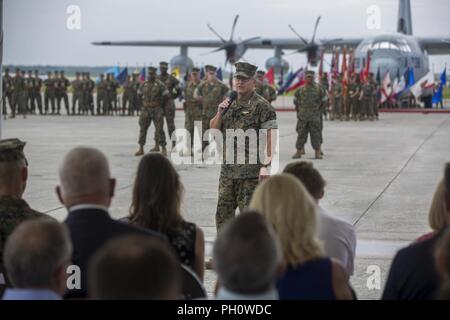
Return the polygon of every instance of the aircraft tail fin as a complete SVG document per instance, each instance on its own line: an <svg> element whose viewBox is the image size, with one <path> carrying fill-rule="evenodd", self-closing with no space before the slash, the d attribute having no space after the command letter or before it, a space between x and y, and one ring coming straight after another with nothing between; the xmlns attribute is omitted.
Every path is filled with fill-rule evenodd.
<svg viewBox="0 0 450 320"><path fill-rule="evenodd" d="M412 26L412 22L411 7L410 0L399 0L399 6L398 19L397 32L407 35L412 35L413 33Z"/></svg>

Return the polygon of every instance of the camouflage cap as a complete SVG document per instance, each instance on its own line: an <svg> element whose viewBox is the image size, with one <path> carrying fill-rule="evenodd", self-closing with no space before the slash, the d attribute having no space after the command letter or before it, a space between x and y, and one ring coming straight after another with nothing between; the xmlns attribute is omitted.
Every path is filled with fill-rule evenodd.
<svg viewBox="0 0 450 320"><path fill-rule="evenodd" d="M308 77L313 77L315 76L315 72L311 70L309 70L305 72L305 76Z"/></svg>
<svg viewBox="0 0 450 320"><path fill-rule="evenodd" d="M265 71L261 70L259 70L255 73L260 76L264 76L265 75Z"/></svg>
<svg viewBox="0 0 450 320"><path fill-rule="evenodd" d="M257 66L244 62L239 62L235 64L236 72L234 75L234 77L240 77L249 78L253 78L257 69Z"/></svg>
<svg viewBox="0 0 450 320"><path fill-rule="evenodd" d="M0 162L8 162L15 161L23 159L25 159L25 156L23 152L24 147L26 143L16 138L11 138L13 139L4 139L0 140Z"/></svg>
<svg viewBox="0 0 450 320"><path fill-rule="evenodd" d="M206 64L205 69L207 72L210 71L216 71L217 69L218 68L212 65L207 65Z"/></svg>
<svg viewBox="0 0 450 320"><path fill-rule="evenodd" d="M152 66L151 66L147 68L148 72L156 72L157 70L157 68Z"/></svg>
<svg viewBox="0 0 450 320"><path fill-rule="evenodd" d="M159 66L161 67L159 68L168 68L168 63L164 61L160 62Z"/></svg>
<svg viewBox="0 0 450 320"><path fill-rule="evenodd" d="M200 69L196 67L194 67L191 69L191 73L199 73L200 71Z"/></svg>

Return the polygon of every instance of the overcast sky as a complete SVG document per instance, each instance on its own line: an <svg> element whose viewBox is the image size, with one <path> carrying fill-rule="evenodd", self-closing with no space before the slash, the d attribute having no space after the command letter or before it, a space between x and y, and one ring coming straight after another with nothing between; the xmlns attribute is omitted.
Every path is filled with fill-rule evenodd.
<svg viewBox="0 0 450 320"><path fill-rule="evenodd" d="M169 60L180 51L176 48L122 47L100 47L91 45L91 41L114 40L158 40L217 39L205 26L209 22L225 38L229 37L232 22L236 14L241 15L234 35L243 39L254 36L271 37L294 37L286 24L293 24L299 33L307 38L311 37L317 15L323 16L318 31L318 38L359 37L395 31L398 9L397 0L266 0L153 0L4 0L4 64L99 65L114 65L129 66L157 64L159 60ZM450 36L450 0L411 0L414 34L418 36ZM210 49L189 49L189 55L198 66L207 63L223 65L225 53L221 52L205 56L200 55ZM367 29L367 8L372 5L378 5L381 11L381 29ZM66 25L69 16L66 12L70 5L77 5L81 9L80 30L69 30ZM264 65L266 59L273 55L273 50L248 50L245 59L259 65ZM437 72L447 61L450 66L450 55L431 58ZM304 65L305 59L302 54L285 57L293 67Z"/></svg>

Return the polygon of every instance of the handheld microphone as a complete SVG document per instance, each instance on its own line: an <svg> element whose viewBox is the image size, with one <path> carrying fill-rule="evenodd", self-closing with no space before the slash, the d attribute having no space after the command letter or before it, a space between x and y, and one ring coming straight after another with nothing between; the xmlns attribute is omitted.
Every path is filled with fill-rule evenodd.
<svg viewBox="0 0 450 320"><path fill-rule="evenodd" d="M223 109L221 112L221 116L223 117L226 113L230 107L230 106L234 101L235 99L236 101L237 96L237 92L235 91L231 91L228 98L229 99L229 103L227 108Z"/></svg>

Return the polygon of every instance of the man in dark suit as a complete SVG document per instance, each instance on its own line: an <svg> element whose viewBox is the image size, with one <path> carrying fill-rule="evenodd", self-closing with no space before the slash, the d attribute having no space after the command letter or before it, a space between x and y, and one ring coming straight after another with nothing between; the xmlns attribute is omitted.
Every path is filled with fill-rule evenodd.
<svg viewBox="0 0 450 320"><path fill-rule="evenodd" d="M383 295L383 300L431 300L436 298L436 290L438 289L439 279L434 261L434 252L435 246L443 234L445 230L441 230L431 238L423 241L417 242L399 251L394 258L385 287ZM449 222L450 218L450 163L446 163L444 183L446 190L445 198Z"/></svg>
<svg viewBox="0 0 450 320"><path fill-rule="evenodd" d="M114 220L110 216L108 210L114 195L116 180L110 176L109 166L106 158L103 153L93 148L79 147L70 151L64 159L59 171L60 183L56 188L56 192L62 204L68 209L69 213L65 222L68 226L73 246L73 252L72 263L80 268L81 274L81 287L69 288L67 297L86 297L88 293L86 274L88 265L92 256L104 245L110 240L117 237L127 235L145 235L166 241L164 237L156 233Z"/></svg>

